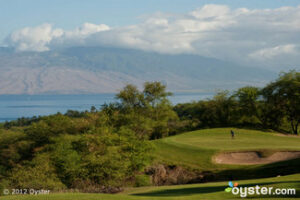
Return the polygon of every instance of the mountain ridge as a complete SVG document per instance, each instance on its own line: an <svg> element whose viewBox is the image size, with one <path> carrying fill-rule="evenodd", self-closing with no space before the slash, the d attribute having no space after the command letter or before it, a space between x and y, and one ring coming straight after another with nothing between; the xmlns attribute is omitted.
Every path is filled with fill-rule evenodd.
<svg viewBox="0 0 300 200"><path fill-rule="evenodd" d="M117 48L101 47L74 47L43 52L15 52L10 48L2 48L0 50L0 94L84 94L111 93L116 92L121 89L124 85L130 83L141 87L145 81L161 81L168 86L168 90L176 92L210 92L217 89L227 89L231 90L242 86L249 85L261 86L276 77L276 73L271 71L256 67L247 67L228 62L196 55L180 54L176 55L162 54L138 50Z"/></svg>

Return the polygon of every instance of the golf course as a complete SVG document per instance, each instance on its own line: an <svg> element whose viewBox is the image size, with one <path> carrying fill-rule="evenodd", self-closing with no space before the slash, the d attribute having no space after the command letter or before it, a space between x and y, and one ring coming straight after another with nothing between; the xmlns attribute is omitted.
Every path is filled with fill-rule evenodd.
<svg viewBox="0 0 300 200"><path fill-rule="evenodd" d="M260 168L264 166L258 166L224 165L215 163L213 158L219 154L231 152L258 152L262 157L266 157L278 152L288 152L299 153L300 149L300 137L285 136L283 134L244 129L224 128L216 128L212 129L207 129L180 134L172 137L168 137L160 140L153 141L157 149L156 154L157 159L165 163L173 164L201 170L216 170L253 168L253 167ZM236 134L235 138L231 140L230 130L234 130ZM248 160L252 158L246 156L245 159ZM243 163L235 163L239 165Z"/></svg>
<svg viewBox="0 0 300 200"><path fill-rule="evenodd" d="M119 0L54 0L50 1L24 0L0 0L0 133L0 200L236 200L240 199L259 200L300 200L300 0L234 0L155 0L147 1L133 0L129 1Z"/></svg>
<svg viewBox="0 0 300 200"><path fill-rule="evenodd" d="M238 183L239 187L257 186L255 185L277 188L296 188L296 195L288 196L252 195L247 197L254 199L276 199L280 198L293 199L299 198L300 190L300 173L296 171L300 164L300 137L296 136L290 136L274 132L266 132L262 131L232 128L215 128L213 129L204 129L180 134L157 140L151 141L155 148L154 165L175 166L180 166L189 171L205 171L209 174L213 174L217 177L219 181L213 181L205 183L165 186L126 187L123 192L116 194L101 194L71 193L67 191L63 193L50 192L50 195L29 195L7 196L0 197L0 199L7 200L90 200L102 199L105 200L133 199L199 199L203 200L208 199L239 199L240 195L234 195L230 192L223 191L228 187L228 181L233 181ZM221 164L216 161L216 157L220 156L226 161L226 155L230 153L239 153L244 152L238 156L233 155L236 159L247 160L267 159L264 164L246 164L241 163L229 164ZM280 158L280 155L290 155L286 159L282 158L278 161L274 160L277 154ZM229 174L232 174L233 180L221 180ZM230 133L231 129L235 132L235 136L232 140Z"/></svg>

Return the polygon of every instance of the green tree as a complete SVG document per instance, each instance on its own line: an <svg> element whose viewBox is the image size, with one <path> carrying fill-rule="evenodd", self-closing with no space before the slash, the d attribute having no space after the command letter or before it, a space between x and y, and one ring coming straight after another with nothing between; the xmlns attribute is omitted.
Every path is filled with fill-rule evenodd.
<svg viewBox="0 0 300 200"><path fill-rule="evenodd" d="M143 106L143 94L138 90L136 86L129 84L128 83L116 96L116 98L120 100L121 101L121 105L126 108L134 108Z"/></svg>
<svg viewBox="0 0 300 200"><path fill-rule="evenodd" d="M156 107L164 101L168 101L167 97L172 95L172 93L168 92L166 92L166 86L159 82L155 81L156 82L146 82L144 85L144 89L143 91L144 95L144 99L145 99L147 103L151 104L152 107Z"/></svg>
<svg viewBox="0 0 300 200"><path fill-rule="evenodd" d="M56 169L58 176L62 182L66 185L70 187L76 180L77 179L84 176L85 174L85 169L83 168L82 159L81 155L75 149L73 144L79 140L80 136L68 135L62 135L52 139L53 144L50 145L49 151L50 157L56 168Z"/></svg>
<svg viewBox="0 0 300 200"><path fill-rule="evenodd" d="M234 115L234 111L236 106L236 102L235 102L233 97L231 95L230 97L229 91L224 90L226 91L221 91L216 94L212 100L209 106L207 109L211 109L209 107L212 106L214 110L215 111L213 111L216 117L216 122L215 122L217 126L228 126L234 123L236 115Z"/></svg>
<svg viewBox="0 0 300 200"><path fill-rule="evenodd" d="M168 135L170 131L170 121L177 121L177 115L173 110L170 101L166 98L172 94L166 91L166 86L158 82L146 82L144 85L144 89L142 92L137 89L137 87L130 85L125 86L116 96L120 101L120 104L111 104L110 106L106 106L104 112L108 113L112 116L113 111L118 113L118 118L117 123L119 127L124 126L130 127L140 138L145 137L152 139L157 139Z"/></svg>
<svg viewBox="0 0 300 200"><path fill-rule="evenodd" d="M298 134L298 126L300 122L300 72L292 71L286 73L282 73L279 78L275 81L269 84L262 90L262 94L266 102L271 108L281 112L286 116L290 123L291 129L294 134Z"/></svg>
<svg viewBox="0 0 300 200"><path fill-rule="evenodd" d="M247 86L242 88L238 89L234 96L237 97L238 102L240 119L240 123L245 124L256 125L261 123L258 117L258 105L259 89L256 87Z"/></svg>
<svg viewBox="0 0 300 200"><path fill-rule="evenodd" d="M159 82L147 82L144 84L144 88L143 92L145 101L147 106L145 112L148 117L152 119L153 123L152 124L153 130L151 136L150 134L150 139L158 139L169 135L170 130L169 123L171 121L176 121L178 117L177 118L177 114L173 111L171 103L168 99L167 97L173 94L171 93L166 91L166 86Z"/></svg>
<svg viewBox="0 0 300 200"><path fill-rule="evenodd" d="M184 104L181 104L174 107L181 119L186 120L186 119L190 120L191 125L192 129L196 128L213 127L221 127L226 126L233 125L237 119L236 110L236 106L237 108L236 102L232 96L230 96L228 91L219 91L213 98L209 100L201 100L201 101Z"/></svg>
<svg viewBox="0 0 300 200"><path fill-rule="evenodd" d="M238 98L239 104L243 111L243 114L248 115L256 115L257 107L256 103L259 95L259 89L256 87L247 86L239 89L238 90L235 94Z"/></svg>
<svg viewBox="0 0 300 200"><path fill-rule="evenodd" d="M77 170L81 169L81 176L77 176L78 179L88 179L98 185L111 186L121 186L127 178L132 177L134 173L140 171L151 161L151 157L150 153L152 148L148 141L139 139L133 131L127 128L123 127L118 131L113 133L99 128L90 133L82 135L79 140L75 141L73 144L73 150L77 150L76 157L79 153L81 156L81 166L76 168L76 165L73 165L74 161L67 162L73 166L69 166Z"/></svg>

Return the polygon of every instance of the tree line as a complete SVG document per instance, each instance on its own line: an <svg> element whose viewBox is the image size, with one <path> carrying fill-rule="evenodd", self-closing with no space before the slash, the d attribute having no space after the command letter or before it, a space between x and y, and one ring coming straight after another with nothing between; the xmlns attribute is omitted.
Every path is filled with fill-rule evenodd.
<svg viewBox="0 0 300 200"><path fill-rule="evenodd" d="M254 128L267 129L271 129L277 131L289 133L298 134L299 130L300 116L300 72L292 71L287 73L281 73L278 79L268 84L264 87L260 88L249 86L243 87L232 93L225 91L220 91L211 99L188 103L180 104L176 105L174 108L180 119L188 124L187 130L215 127L226 127L233 126Z"/></svg>

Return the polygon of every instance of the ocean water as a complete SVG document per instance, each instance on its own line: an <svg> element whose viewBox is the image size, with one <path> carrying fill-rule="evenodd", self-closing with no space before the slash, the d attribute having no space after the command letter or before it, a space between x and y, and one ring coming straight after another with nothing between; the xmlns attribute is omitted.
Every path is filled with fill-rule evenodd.
<svg viewBox="0 0 300 200"><path fill-rule="evenodd" d="M10 121L22 117L44 116L45 115L54 114L58 112L64 113L68 110L75 110L79 111L90 110L91 106L95 106L98 110L104 103L108 103L116 101L115 94L98 94L96 95L0 95L0 122ZM176 93L169 97L170 101L175 105L175 104L188 102L195 101L212 97L214 95L211 93Z"/></svg>

